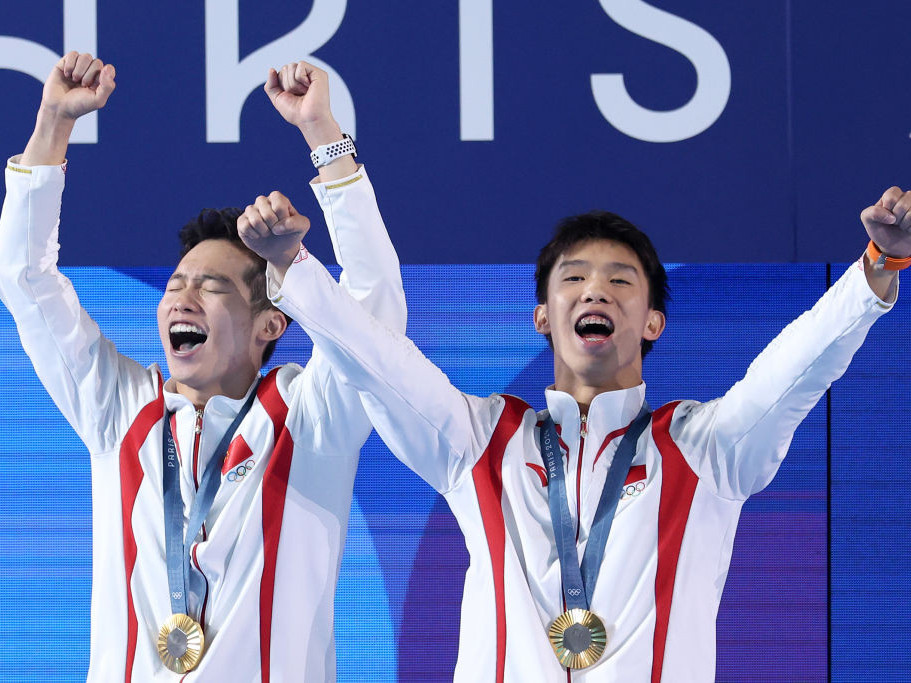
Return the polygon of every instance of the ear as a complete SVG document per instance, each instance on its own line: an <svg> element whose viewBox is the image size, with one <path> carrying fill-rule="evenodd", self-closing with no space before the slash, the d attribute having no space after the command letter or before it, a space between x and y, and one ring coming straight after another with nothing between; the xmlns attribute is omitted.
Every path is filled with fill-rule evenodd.
<svg viewBox="0 0 911 683"><path fill-rule="evenodd" d="M650 341L656 341L661 335L665 327L666 321L665 315L659 311L650 308L647 318L645 329L643 335L643 339Z"/></svg>
<svg viewBox="0 0 911 683"><path fill-rule="evenodd" d="M288 325L287 320L282 312L273 308L271 308L258 314L259 320L259 331L257 336L260 341L267 343L276 340L282 336Z"/></svg>
<svg viewBox="0 0 911 683"><path fill-rule="evenodd" d="M547 315L547 308L546 304L537 304L534 310L534 324L537 332L543 335L547 335L551 334L550 324Z"/></svg>

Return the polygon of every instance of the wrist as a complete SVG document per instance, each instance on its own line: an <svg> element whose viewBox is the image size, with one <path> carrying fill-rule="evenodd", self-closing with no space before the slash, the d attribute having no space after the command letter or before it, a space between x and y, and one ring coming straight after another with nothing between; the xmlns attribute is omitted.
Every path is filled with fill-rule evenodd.
<svg viewBox="0 0 911 683"><path fill-rule="evenodd" d="M53 128L72 129L78 117L72 117L59 107L42 102L39 108L36 120L36 127Z"/></svg>
<svg viewBox="0 0 911 683"><path fill-rule="evenodd" d="M286 272L293 264L298 263L308 258L309 254L303 243L299 243L293 250L289 250L276 258L270 259L268 263L272 266L273 271L277 273L282 280Z"/></svg>
<svg viewBox="0 0 911 683"><path fill-rule="evenodd" d="M863 270L868 284L873 293L882 301L887 303L891 303L895 301L897 291L898 273L896 270L888 270L877 266L875 260L871 259L869 253L865 252L862 257Z"/></svg>
<svg viewBox="0 0 911 683"><path fill-rule="evenodd" d="M308 145L312 151L321 145L325 145L342 139L342 132L338 123L330 116L329 118L303 124L298 126Z"/></svg>
<svg viewBox="0 0 911 683"><path fill-rule="evenodd" d="M57 112L53 109L42 106L39 110L34 131L19 162L26 166L55 165L64 161L70 137L76 120Z"/></svg>

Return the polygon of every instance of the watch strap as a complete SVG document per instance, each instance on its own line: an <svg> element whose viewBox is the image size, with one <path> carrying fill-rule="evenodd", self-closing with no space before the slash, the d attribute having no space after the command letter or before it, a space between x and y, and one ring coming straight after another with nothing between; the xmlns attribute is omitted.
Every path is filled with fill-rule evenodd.
<svg viewBox="0 0 911 683"><path fill-rule="evenodd" d="M875 268L893 271L897 271L902 270L911 266L911 256L904 258L895 258L885 255L871 239L867 246L866 253Z"/></svg>
<svg viewBox="0 0 911 683"><path fill-rule="evenodd" d="M347 134L343 134L342 140L319 146L311 152L310 158L315 168L319 168L328 164L340 157L350 154L356 158L357 152L353 139Z"/></svg>

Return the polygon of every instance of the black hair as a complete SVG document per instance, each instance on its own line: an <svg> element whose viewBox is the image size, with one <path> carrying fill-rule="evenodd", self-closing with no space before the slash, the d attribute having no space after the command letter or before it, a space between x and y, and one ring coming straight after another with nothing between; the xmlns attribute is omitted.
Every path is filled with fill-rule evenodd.
<svg viewBox="0 0 911 683"><path fill-rule="evenodd" d="M659 311L666 316L666 303L670 296L666 272L651 241L647 235L627 220L613 213L604 211L592 211L587 213L564 218L556 226L553 238L541 249L537 260L535 276L537 302L543 305L547 300L549 276L558 259L580 243L596 240L608 240L628 246L637 256L647 277L650 308ZM642 358L652 349L654 341L643 340L641 346Z"/></svg>
<svg viewBox="0 0 911 683"><path fill-rule="evenodd" d="M266 310L275 308L267 296L265 271L266 261L246 246L238 234L237 221L243 210L234 206L221 209L203 208L197 217L184 225L178 234L182 247L180 255L181 260L191 250L203 241L215 239L225 240L241 248L251 261L250 266L244 271L243 280L250 291L251 310L254 315ZM277 340L271 340L264 349L262 363L266 364L273 354ZM290 324L291 318L285 314L286 319Z"/></svg>

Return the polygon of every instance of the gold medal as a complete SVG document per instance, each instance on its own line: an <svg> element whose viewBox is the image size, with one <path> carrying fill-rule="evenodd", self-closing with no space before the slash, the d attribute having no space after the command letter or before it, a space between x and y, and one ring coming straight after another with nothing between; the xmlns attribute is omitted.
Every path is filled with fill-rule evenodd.
<svg viewBox="0 0 911 683"><path fill-rule="evenodd" d="M599 660L605 649L607 641L606 631L600 618L588 610L575 608L562 613L550 626L548 636L558 659L563 666L572 669L581 669L591 666Z"/></svg>
<svg viewBox="0 0 911 683"><path fill-rule="evenodd" d="M202 628L195 620L184 614L173 614L162 626L159 632L157 648L161 659L167 668L177 673L182 674L194 669L201 658L205 642Z"/></svg>

